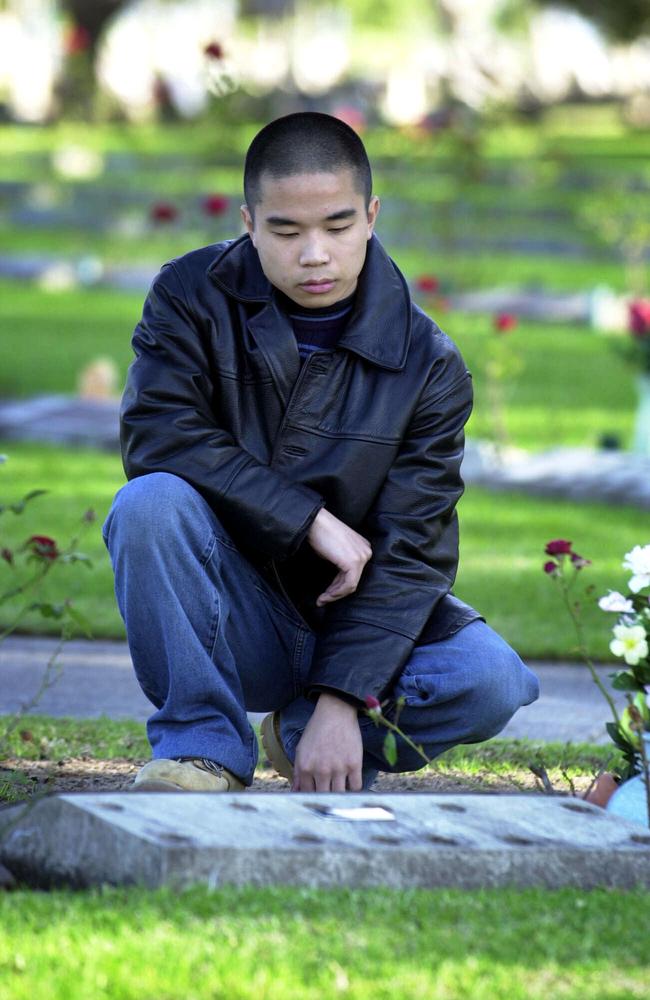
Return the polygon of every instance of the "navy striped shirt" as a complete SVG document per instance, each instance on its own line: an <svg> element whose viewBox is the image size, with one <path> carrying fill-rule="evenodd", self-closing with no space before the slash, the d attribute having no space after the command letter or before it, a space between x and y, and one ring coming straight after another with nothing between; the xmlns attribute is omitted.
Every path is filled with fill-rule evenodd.
<svg viewBox="0 0 650 1000"><path fill-rule="evenodd" d="M355 293L328 306L309 308L300 305L282 293L278 291L278 303L287 314L292 324L302 364L314 351L334 349L346 326L353 309Z"/></svg>

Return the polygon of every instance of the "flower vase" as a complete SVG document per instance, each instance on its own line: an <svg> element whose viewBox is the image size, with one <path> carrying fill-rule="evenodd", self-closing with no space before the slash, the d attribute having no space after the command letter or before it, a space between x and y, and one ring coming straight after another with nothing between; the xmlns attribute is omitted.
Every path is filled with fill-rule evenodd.
<svg viewBox="0 0 650 1000"><path fill-rule="evenodd" d="M645 776L643 772L622 783L606 804L606 811L625 819L646 826L650 826L647 802ZM646 732L643 736L646 750L646 755L650 755L650 733Z"/></svg>
<svg viewBox="0 0 650 1000"><path fill-rule="evenodd" d="M650 457L650 374L640 374L637 379L638 403L636 414L633 444L633 451L638 454Z"/></svg>

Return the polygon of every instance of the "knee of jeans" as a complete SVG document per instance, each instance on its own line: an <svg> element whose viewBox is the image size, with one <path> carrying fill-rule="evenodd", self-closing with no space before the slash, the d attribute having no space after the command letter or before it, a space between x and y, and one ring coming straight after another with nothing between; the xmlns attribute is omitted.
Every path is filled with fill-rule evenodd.
<svg viewBox="0 0 650 1000"><path fill-rule="evenodd" d="M539 697L540 690L538 678L522 661L515 651L506 646L499 658L486 663L485 668L479 672L471 693L471 699L474 706L474 717L484 739L495 735L505 726L519 708L532 703Z"/></svg>
<svg viewBox="0 0 650 1000"><path fill-rule="evenodd" d="M176 530L181 519L190 512L194 503L203 501L192 486L180 477L167 473L161 472L144 475L128 481L117 493L102 529L104 540L107 545L112 534L117 533L122 541L128 540L130 544L167 538Z"/></svg>

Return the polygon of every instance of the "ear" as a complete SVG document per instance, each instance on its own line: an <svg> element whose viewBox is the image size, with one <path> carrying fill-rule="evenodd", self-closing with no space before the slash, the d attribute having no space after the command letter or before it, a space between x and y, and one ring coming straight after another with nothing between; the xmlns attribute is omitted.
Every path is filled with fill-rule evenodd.
<svg viewBox="0 0 650 1000"><path fill-rule="evenodd" d="M241 216L253 244L255 247L254 224L250 212L246 204L240 206Z"/></svg>
<svg viewBox="0 0 650 1000"><path fill-rule="evenodd" d="M377 217L380 207L380 199L375 195L373 195L370 200L367 213L368 227L368 234L367 238L370 239L372 235Z"/></svg>

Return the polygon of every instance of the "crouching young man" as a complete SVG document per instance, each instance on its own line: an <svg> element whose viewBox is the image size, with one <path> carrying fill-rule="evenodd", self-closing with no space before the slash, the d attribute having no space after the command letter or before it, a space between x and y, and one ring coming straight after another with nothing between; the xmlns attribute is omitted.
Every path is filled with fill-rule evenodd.
<svg viewBox="0 0 650 1000"><path fill-rule="evenodd" d="M122 455L128 482L118 492L103 528L115 575L115 591L140 686L156 708L146 726L154 757L136 776L135 789L239 790L252 783L258 748L246 711L269 712L261 727L269 760L297 791L353 791L369 787L378 770L410 771L424 761L399 738L397 762L392 768L382 756L383 733L363 711L366 695L379 698L389 719L401 697L400 727L432 758L457 744L482 741L498 733L517 709L539 697L538 679L479 613L451 594L458 563L457 501L464 490L460 472L466 422L472 407L471 379L457 347L411 299L406 281L374 233L379 207L364 146L354 130L332 116L309 112L280 117L260 130L245 156L243 236L185 254L165 264L152 284L132 340L134 352L121 408Z"/></svg>

